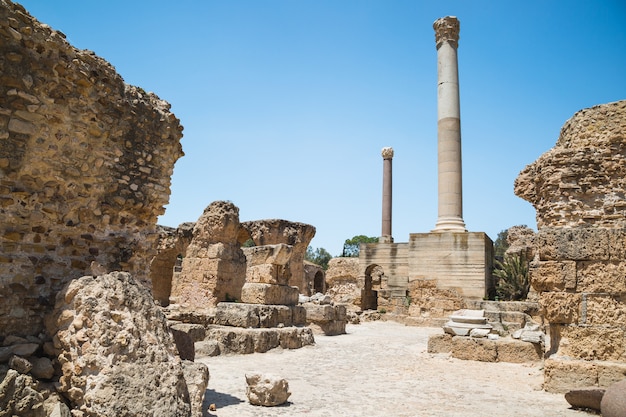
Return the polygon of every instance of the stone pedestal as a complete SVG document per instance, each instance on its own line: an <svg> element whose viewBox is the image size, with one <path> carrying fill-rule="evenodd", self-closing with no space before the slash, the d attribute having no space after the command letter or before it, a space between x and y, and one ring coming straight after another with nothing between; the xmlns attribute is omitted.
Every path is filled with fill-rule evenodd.
<svg viewBox="0 0 626 417"><path fill-rule="evenodd" d="M421 279L434 279L439 289L453 291L465 299L482 299L487 295L489 288L493 286L491 275L493 245L491 239L483 232L448 232L446 233L416 233L410 235L409 250L411 254L408 260L409 266L409 282Z"/></svg>

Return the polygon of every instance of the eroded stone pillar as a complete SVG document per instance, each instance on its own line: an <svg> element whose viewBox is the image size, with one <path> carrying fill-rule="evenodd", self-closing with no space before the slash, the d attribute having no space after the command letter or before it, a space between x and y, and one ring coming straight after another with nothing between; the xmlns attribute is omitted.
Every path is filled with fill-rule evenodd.
<svg viewBox="0 0 626 417"><path fill-rule="evenodd" d="M462 172L460 118L460 110L457 51L460 25L458 19L452 16L448 16L436 20L433 25L435 33L438 63L438 219L433 232L460 231L466 231L465 224L462 217Z"/></svg>
<svg viewBox="0 0 626 417"><path fill-rule="evenodd" d="M393 148L389 147L382 148L383 166L383 184L382 207L382 230L379 242L384 243L393 243L392 230L392 160L394 153Z"/></svg>

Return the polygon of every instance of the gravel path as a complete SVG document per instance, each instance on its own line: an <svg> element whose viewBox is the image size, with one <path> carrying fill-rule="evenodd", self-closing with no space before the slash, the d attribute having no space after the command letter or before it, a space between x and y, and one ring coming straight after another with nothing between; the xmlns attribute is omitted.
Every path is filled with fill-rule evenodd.
<svg viewBox="0 0 626 417"><path fill-rule="evenodd" d="M316 345L294 350L277 349L261 354L209 357L200 357L195 360L208 364L211 376L205 399L205 410L213 402L217 409L204 415L222 417L316 416L377 417L455 416L462 417L507 416L543 417L558 416L586 416L590 414L570 409L562 394L552 394L541 391L542 373L540 365L477 362L457 360L444 354L428 354L427 349L428 335L441 332L440 328L407 327L396 322L366 322L359 325L348 325L346 335L328 337L316 334ZM287 379L292 393L287 404L277 407L264 407L249 405L245 392L245 374L251 372L272 373Z"/></svg>

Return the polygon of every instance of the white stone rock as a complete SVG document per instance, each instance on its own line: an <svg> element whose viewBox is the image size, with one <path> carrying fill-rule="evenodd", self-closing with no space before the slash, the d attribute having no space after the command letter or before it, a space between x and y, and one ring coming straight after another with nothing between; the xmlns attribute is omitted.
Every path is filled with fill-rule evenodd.
<svg viewBox="0 0 626 417"><path fill-rule="evenodd" d="M490 333L491 329L485 328L479 328L481 329L476 328L471 330L469 335L471 336L469 337L483 338L487 336Z"/></svg>
<svg viewBox="0 0 626 417"><path fill-rule="evenodd" d="M289 390L288 382L284 379L278 376L270 374L261 374L255 373L245 375L247 385L246 394L250 403L254 405L271 406L276 406L285 403L291 394Z"/></svg>

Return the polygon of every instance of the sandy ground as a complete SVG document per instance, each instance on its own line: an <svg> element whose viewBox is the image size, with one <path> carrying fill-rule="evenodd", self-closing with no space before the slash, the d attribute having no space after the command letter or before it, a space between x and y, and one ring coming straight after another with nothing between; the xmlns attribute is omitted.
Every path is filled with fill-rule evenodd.
<svg viewBox="0 0 626 417"><path fill-rule="evenodd" d="M408 327L394 322L368 322L358 325L348 325L346 335L332 336L316 335L316 345L294 350L277 349L261 354L209 357L200 357L195 360L207 364L210 371L210 381L205 397L205 409L214 402L217 411L206 412L206 416L228 417L267 416L347 416L352 417L477 416L590 416L586 412L572 410L562 394L552 394L541 391L542 375L541 365L478 362L457 360L444 354L428 354L427 349L428 335L443 331L439 328ZM245 374L250 372L272 373L287 379L292 394L287 404L275 408L249 405L245 392Z"/></svg>

